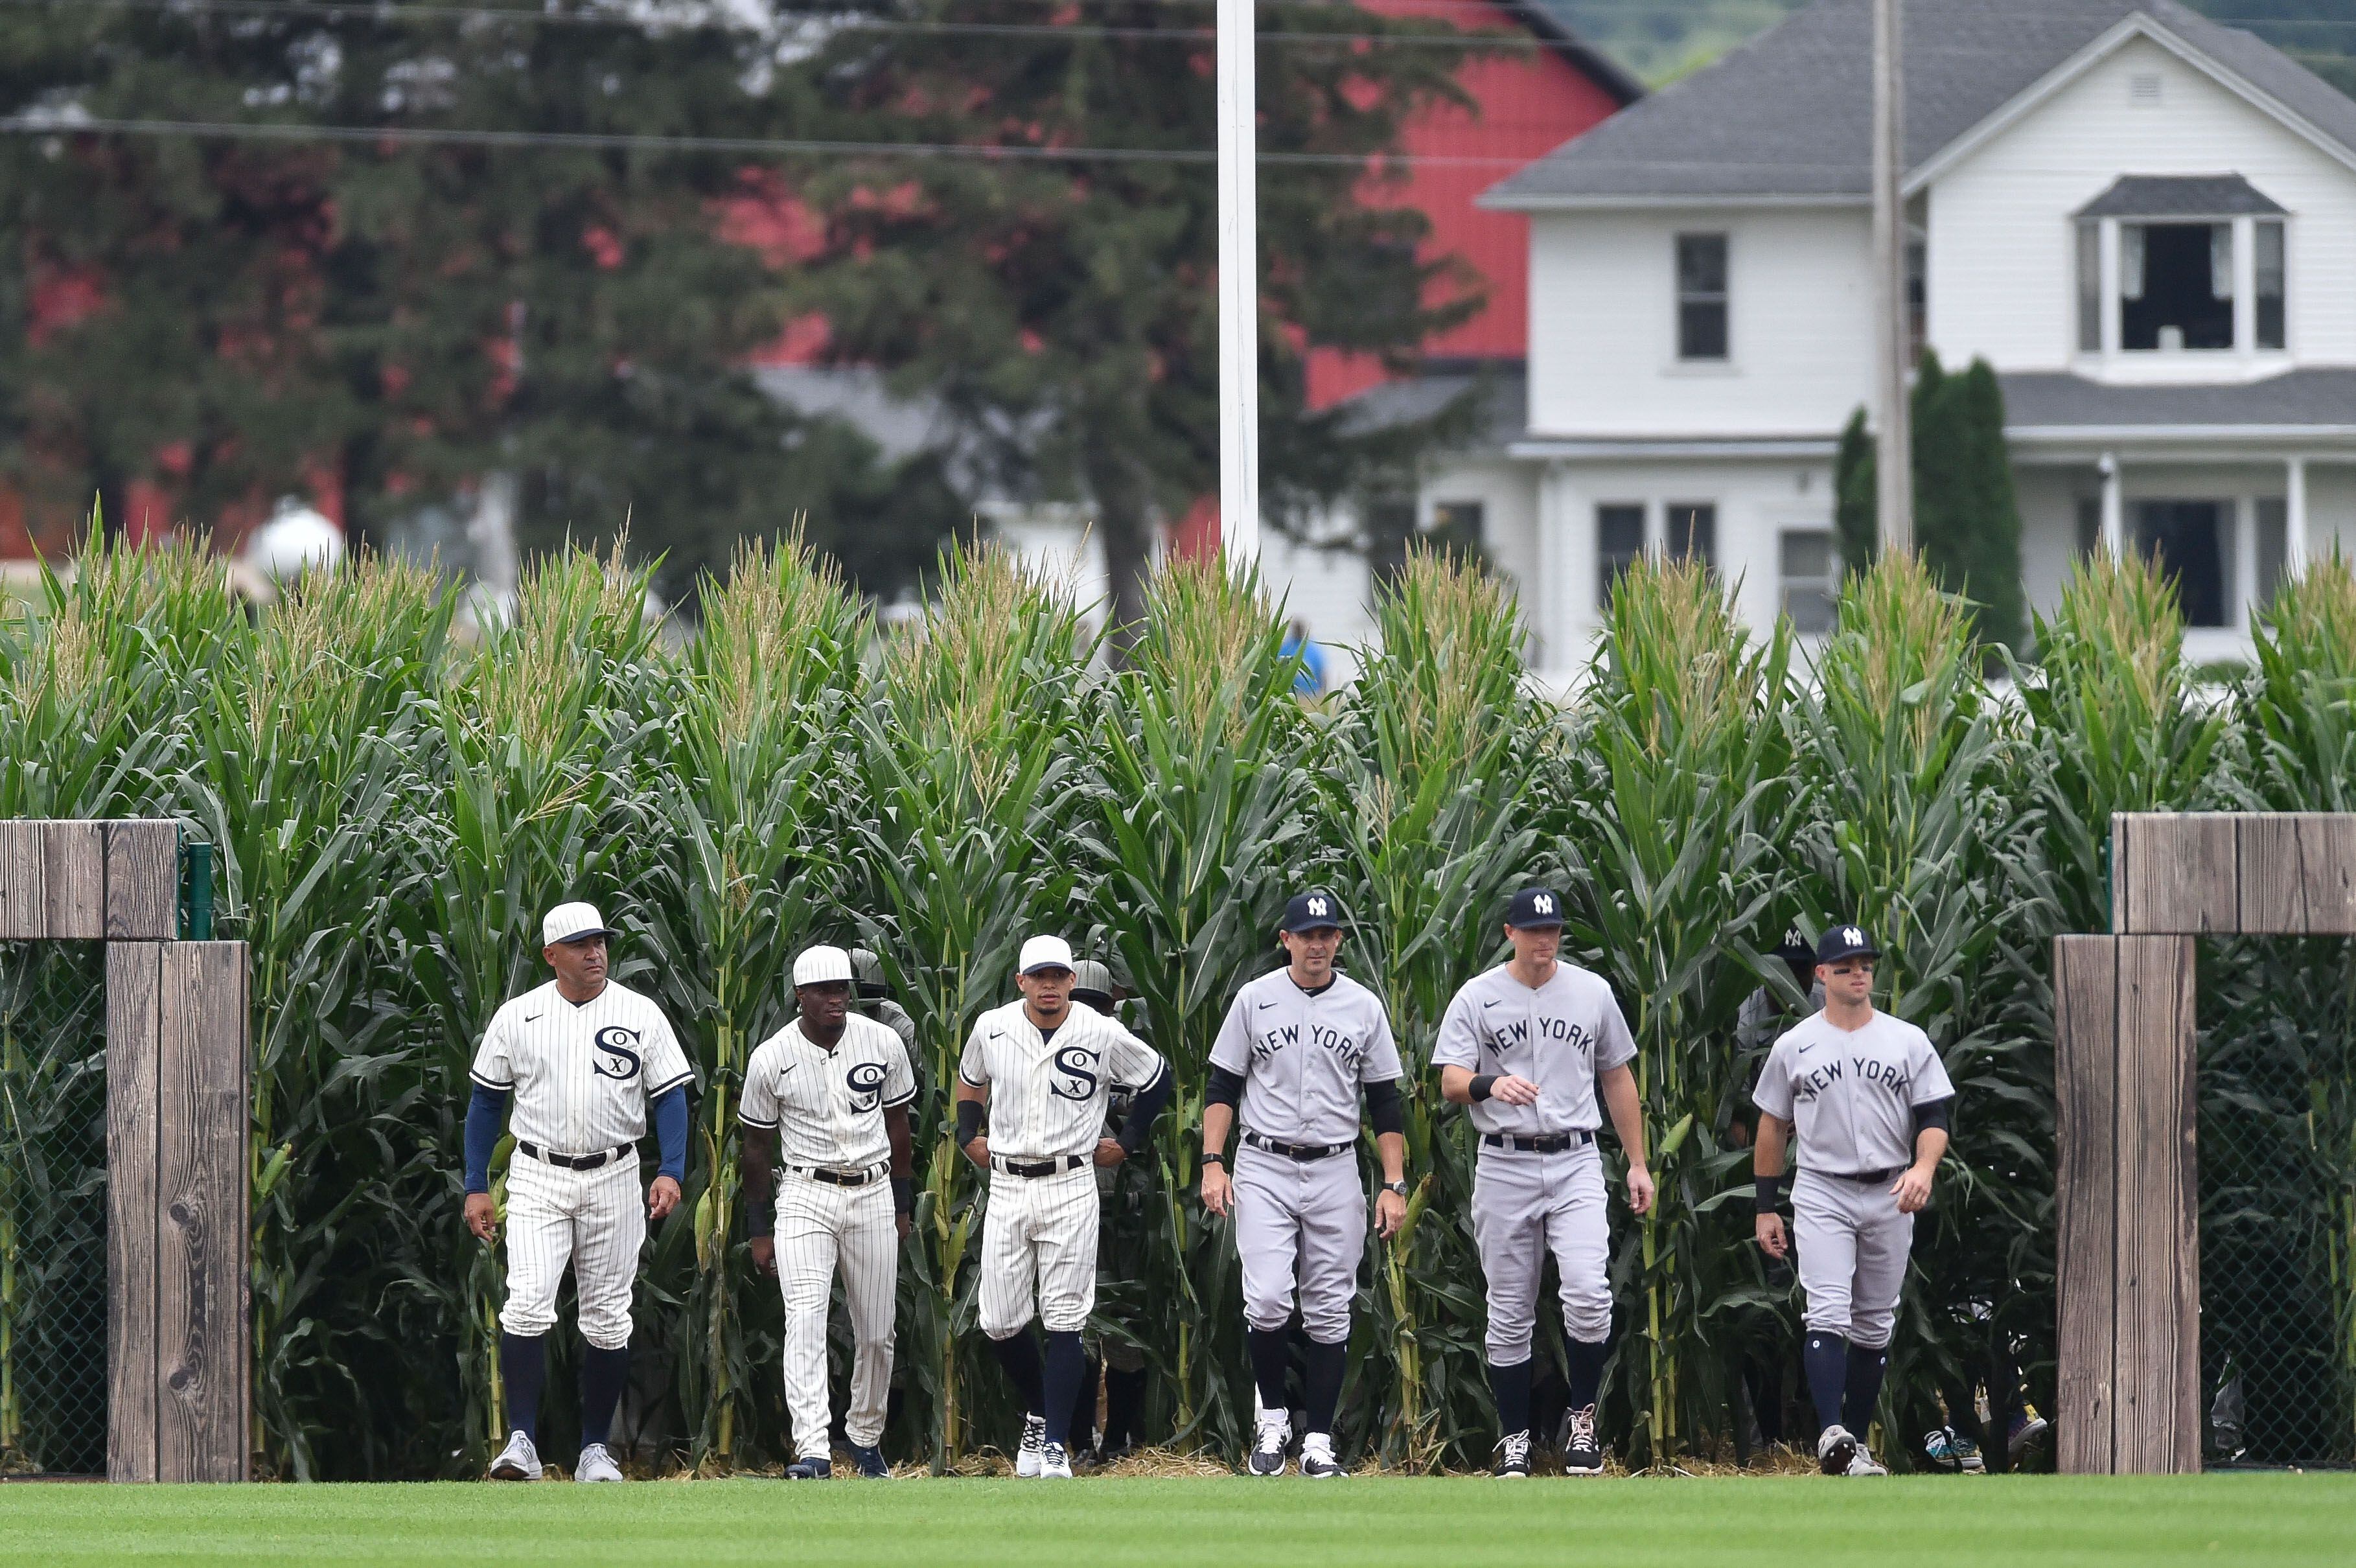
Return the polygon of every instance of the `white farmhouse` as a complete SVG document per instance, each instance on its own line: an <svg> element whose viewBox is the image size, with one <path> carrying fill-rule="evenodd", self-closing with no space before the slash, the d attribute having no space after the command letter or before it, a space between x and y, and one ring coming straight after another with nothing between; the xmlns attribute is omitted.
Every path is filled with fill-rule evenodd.
<svg viewBox="0 0 2356 1568"><path fill-rule="evenodd" d="M1917 242L1920 336L1955 369L1982 355L2000 372L2023 510L2023 564L2031 604L2050 605L2075 553L2097 549L2153 551L2179 575L2198 659L2245 651L2247 614L2286 570L2335 542L2356 552L2356 105L2270 47L2166 0L1906 0L1904 54L1909 209ZM1837 431L1869 394L1869 0L1822 0L1718 63L1641 102L1493 188L1484 203L1530 214L1532 255L1526 414L1520 429L1431 472L1419 487L1420 522L1477 527L1491 557L1518 578L1540 669L1564 675L1585 659L1614 573L1640 551L1692 550L1715 561L1757 628L1787 612L1804 631L1825 627L1833 575L1831 469Z"/></svg>

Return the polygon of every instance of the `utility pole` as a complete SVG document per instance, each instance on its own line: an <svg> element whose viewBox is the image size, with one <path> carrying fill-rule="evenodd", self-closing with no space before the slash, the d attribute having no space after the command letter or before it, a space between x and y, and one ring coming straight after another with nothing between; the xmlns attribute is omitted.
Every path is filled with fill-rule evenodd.
<svg viewBox="0 0 2356 1568"><path fill-rule="evenodd" d="M1253 0L1217 0L1215 34L1218 321L1219 369L1220 533L1230 564L1239 568L1256 565L1259 556L1260 516L1258 463L1258 406L1256 150L1256 27Z"/></svg>
<svg viewBox="0 0 2356 1568"><path fill-rule="evenodd" d="M1875 401L1879 436L1877 461L1879 531L1882 551L1911 554L1914 545L1910 393L1912 336L1907 285L1907 235L1901 186L1905 170L1902 80L1902 0L1873 0L1872 231L1876 331Z"/></svg>

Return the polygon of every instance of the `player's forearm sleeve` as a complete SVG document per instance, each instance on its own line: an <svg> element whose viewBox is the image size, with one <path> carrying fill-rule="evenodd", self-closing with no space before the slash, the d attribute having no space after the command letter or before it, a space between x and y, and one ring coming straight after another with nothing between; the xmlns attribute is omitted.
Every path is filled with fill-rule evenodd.
<svg viewBox="0 0 2356 1568"><path fill-rule="evenodd" d="M1364 1089L1369 1121L1374 1132L1378 1135L1404 1133L1403 1108L1398 1083L1395 1080L1377 1080L1365 1083Z"/></svg>
<svg viewBox="0 0 2356 1568"><path fill-rule="evenodd" d="M488 1165L501 1130L509 1094L477 1085L474 1088L466 1120L464 1144L466 1191L469 1194L488 1192Z"/></svg>
<svg viewBox="0 0 2356 1568"><path fill-rule="evenodd" d="M650 1107L651 1116L657 1136L659 1154L659 1176L668 1176L677 1182L683 1182L689 1124L686 1091L683 1086L671 1090L655 1099Z"/></svg>
<svg viewBox="0 0 2356 1568"><path fill-rule="evenodd" d="M1917 1137L1926 1129L1935 1127L1943 1131L1950 1130L1952 1098L1943 1098L1916 1105L1912 1109L1915 1133Z"/></svg>
<svg viewBox="0 0 2356 1568"><path fill-rule="evenodd" d="M1172 1073L1166 1063L1153 1079L1136 1092L1132 1099L1130 1112L1118 1139L1129 1155L1135 1155L1141 1150L1158 1116L1172 1096L1174 1085Z"/></svg>
<svg viewBox="0 0 2356 1568"><path fill-rule="evenodd" d="M1244 1074L1213 1065L1209 1071L1205 1093L1205 1104L1223 1104L1232 1108L1237 1107L1245 1081Z"/></svg>
<svg viewBox="0 0 2356 1568"><path fill-rule="evenodd" d="M971 1144L982 1132L984 1107L982 1101L960 1099L956 1104L956 1140L960 1148Z"/></svg>

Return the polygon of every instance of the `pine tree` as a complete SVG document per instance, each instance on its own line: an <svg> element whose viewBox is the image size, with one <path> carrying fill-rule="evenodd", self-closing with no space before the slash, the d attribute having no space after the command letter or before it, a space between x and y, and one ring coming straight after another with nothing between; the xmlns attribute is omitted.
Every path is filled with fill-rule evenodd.
<svg viewBox="0 0 2356 1568"><path fill-rule="evenodd" d="M1879 552L1876 443L1864 408L1859 406L1842 433L1837 453L1834 482L1837 535L1845 575L1869 571Z"/></svg>

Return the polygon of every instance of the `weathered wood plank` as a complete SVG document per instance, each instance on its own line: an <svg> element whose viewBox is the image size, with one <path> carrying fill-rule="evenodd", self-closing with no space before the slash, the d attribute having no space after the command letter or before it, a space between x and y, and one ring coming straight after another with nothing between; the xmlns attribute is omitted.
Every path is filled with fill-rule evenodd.
<svg viewBox="0 0 2356 1568"><path fill-rule="evenodd" d="M2240 918L2237 816L2228 813L2119 813L2113 820L2114 929L2118 934L2201 934L2234 931Z"/></svg>
<svg viewBox="0 0 2356 1568"><path fill-rule="evenodd" d="M177 937L178 894L177 825L169 820L139 820L106 822L106 936L109 940L168 941Z"/></svg>
<svg viewBox="0 0 2356 1568"><path fill-rule="evenodd" d="M2189 937L2139 937L2119 940L2117 1115L2116 1348L2113 1385L2116 1468L2119 1473L2188 1473L2200 1467L2197 1187L2193 1167L2194 953Z"/></svg>
<svg viewBox="0 0 2356 1568"><path fill-rule="evenodd" d="M2055 953L2056 1208L2059 1316L2056 1460L2064 1474L2110 1474L2115 1467L2111 1388L2116 1359L2115 1230L2118 1222L2115 1145L2117 939L2106 936L2058 937Z"/></svg>
<svg viewBox="0 0 2356 1568"><path fill-rule="evenodd" d="M39 940L48 936L46 890L46 873L42 823L27 821L0 821L0 940Z"/></svg>
<svg viewBox="0 0 2356 1568"><path fill-rule="evenodd" d="M246 949L241 942L173 943L163 950L159 1047L160 1166L159 1279L159 1477L165 1480L228 1481L245 1478L249 1390L246 1370L248 1242Z"/></svg>
<svg viewBox="0 0 2356 1568"><path fill-rule="evenodd" d="M59 940L100 940L105 936L104 823L87 821L56 821L42 824L48 936Z"/></svg>
<svg viewBox="0 0 2356 1568"><path fill-rule="evenodd" d="M2239 816L2240 912L2239 929L2248 934L2356 935L2356 815L2324 813L2267 813Z"/></svg>
<svg viewBox="0 0 2356 1568"><path fill-rule="evenodd" d="M113 1481L155 1481L157 1477L156 1213L155 1187L159 1149L156 1058L162 946L155 943L120 943L107 949L107 1098L109 1316L109 1477Z"/></svg>

